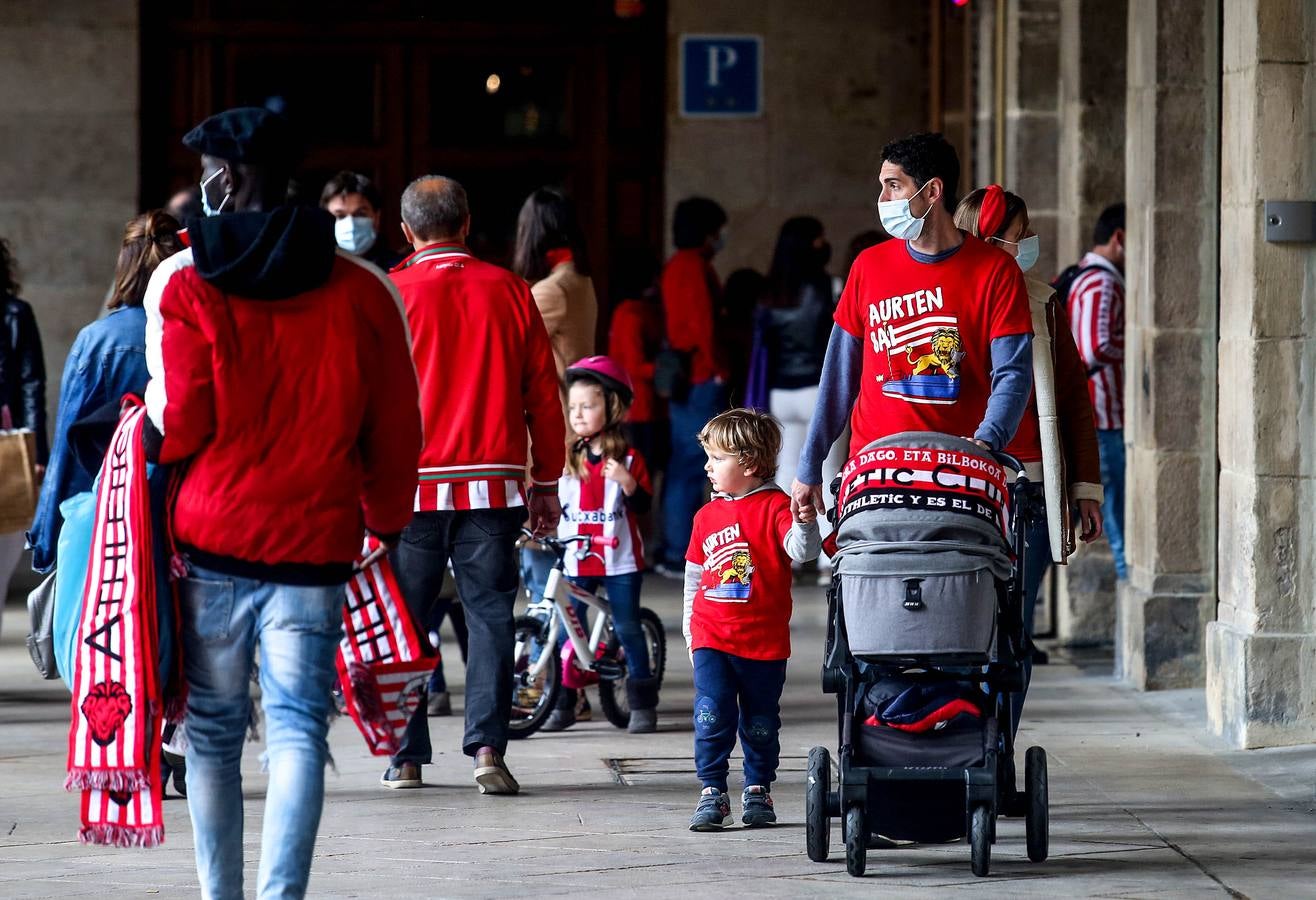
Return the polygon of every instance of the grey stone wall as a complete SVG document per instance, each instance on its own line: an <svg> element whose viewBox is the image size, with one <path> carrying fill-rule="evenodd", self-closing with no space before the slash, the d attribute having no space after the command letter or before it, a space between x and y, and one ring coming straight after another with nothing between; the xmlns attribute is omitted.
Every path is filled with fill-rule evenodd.
<svg viewBox="0 0 1316 900"><path fill-rule="evenodd" d="M1316 246L1264 242L1263 204L1266 199L1316 200L1316 0L1228 0L1224 3L1221 197L1219 545L1218 614L1207 633L1207 701L1211 728L1240 747L1254 747L1316 741L1316 416Z"/></svg>
<svg viewBox="0 0 1316 900"><path fill-rule="evenodd" d="M33 304L42 335L49 379L48 404L53 418L64 360L75 333L95 317L111 283L124 224L137 211L139 166L138 4L116 0L6 0L0 4L0 204L0 235L7 239L21 270L23 297Z"/></svg>
<svg viewBox="0 0 1316 900"><path fill-rule="evenodd" d="M835 249L832 271L841 276L850 237L875 225L881 147L889 140L928 127L928 88L926 14L893 16L892 3L875 4L867 0L832 0L820 8L784 0L727 0L715 4L694 0L672 0L669 15L669 107L665 182L670 245L670 211L676 201L695 193L720 201L729 214L728 242L715 264L723 276L744 265L766 272L779 227L790 216L806 214L820 218ZM684 33L760 34L763 38L765 115L753 120L688 120L678 116L678 36Z"/></svg>

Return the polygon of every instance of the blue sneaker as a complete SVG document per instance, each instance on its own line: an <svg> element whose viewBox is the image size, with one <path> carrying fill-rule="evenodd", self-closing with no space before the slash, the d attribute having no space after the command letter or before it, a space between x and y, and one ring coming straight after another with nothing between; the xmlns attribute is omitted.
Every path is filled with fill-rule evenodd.
<svg viewBox="0 0 1316 900"><path fill-rule="evenodd" d="M733 824L728 796L717 789L709 787L703 790L699 804L690 821L690 830L698 832L716 831Z"/></svg>
<svg viewBox="0 0 1316 900"><path fill-rule="evenodd" d="M752 785L745 788L742 797L742 823L748 828L776 825L777 819L770 794L766 787L758 785Z"/></svg>

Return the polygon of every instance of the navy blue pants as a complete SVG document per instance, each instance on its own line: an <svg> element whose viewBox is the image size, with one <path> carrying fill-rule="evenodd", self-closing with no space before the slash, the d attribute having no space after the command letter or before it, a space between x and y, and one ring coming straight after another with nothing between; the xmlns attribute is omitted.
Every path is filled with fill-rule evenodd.
<svg viewBox="0 0 1316 900"><path fill-rule="evenodd" d="M694 749L697 774L703 786L727 792L728 761L739 734L744 758L744 784L768 787L774 781L779 761L780 702L788 660L761 661L744 658L703 647L694 651Z"/></svg>

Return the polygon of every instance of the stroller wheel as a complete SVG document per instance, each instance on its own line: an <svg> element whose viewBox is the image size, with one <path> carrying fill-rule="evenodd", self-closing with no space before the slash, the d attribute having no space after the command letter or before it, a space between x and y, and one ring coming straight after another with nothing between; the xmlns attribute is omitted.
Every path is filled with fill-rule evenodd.
<svg viewBox="0 0 1316 900"><path fill-rule="evenodd" d="M1046 754L1043 748L1035 746L1028 749L1025 758L1025 771L1026 793L1028 804L1026 823L1027 849L1029 859L1034 862L1041 862L1047 859L1049 851L1049 816L1048 775Z"/></svg>
<svg viewBox="0 0 1316 900"><path fill-rule="evenodd" d="M984 877L989 874L990 868L992 828L991 813L986 805L978 805L973 810L970 823L970 836L972 871L975 876Z"/></svg>
<svg viewBox="0 0 1316 900"><path fill-rule="evenodd" d="M845 828L847 872L854 877L860 877L864 875L866 867L867 831L866 815L862 805L853 805L846 811Z"/></svg>
<svg viewBox="0 0 1316 900"><path fill-rule="evenodd" d="M830 838L830 819L828 815L828 796L830 792L831 768L829 752L825 747L818 746L811 749L808 758L806 793L806 848L809 859L815 862L823 862L828 859Z"/></svg>

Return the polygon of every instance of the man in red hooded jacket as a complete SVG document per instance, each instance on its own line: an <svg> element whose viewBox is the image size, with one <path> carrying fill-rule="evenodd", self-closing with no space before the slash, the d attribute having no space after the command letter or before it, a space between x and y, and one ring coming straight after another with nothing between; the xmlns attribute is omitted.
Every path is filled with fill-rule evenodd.
<svg viewBox="0 0 1316 900"><path fill-rule="evenodd" d="M293 138L286 121L262 108L242 108L212 116L184 137L185 145L201 154L204 219L192 221L189 247L159 265L147 289L147 457L185 466L172 517L172 532L189 570L181 585L182 640L187 684L188 798L203 896L232 897L243 894L243 805L240 762L250 711L249 684L258 645L269 773L257 890L260 896L304 896L321 812L335 658L342 629L343 588L367 531L392 544L411 518L421 434L416 381L400 299L379 271L335 247L332 217L319 209L284 206Z"/></svg>

